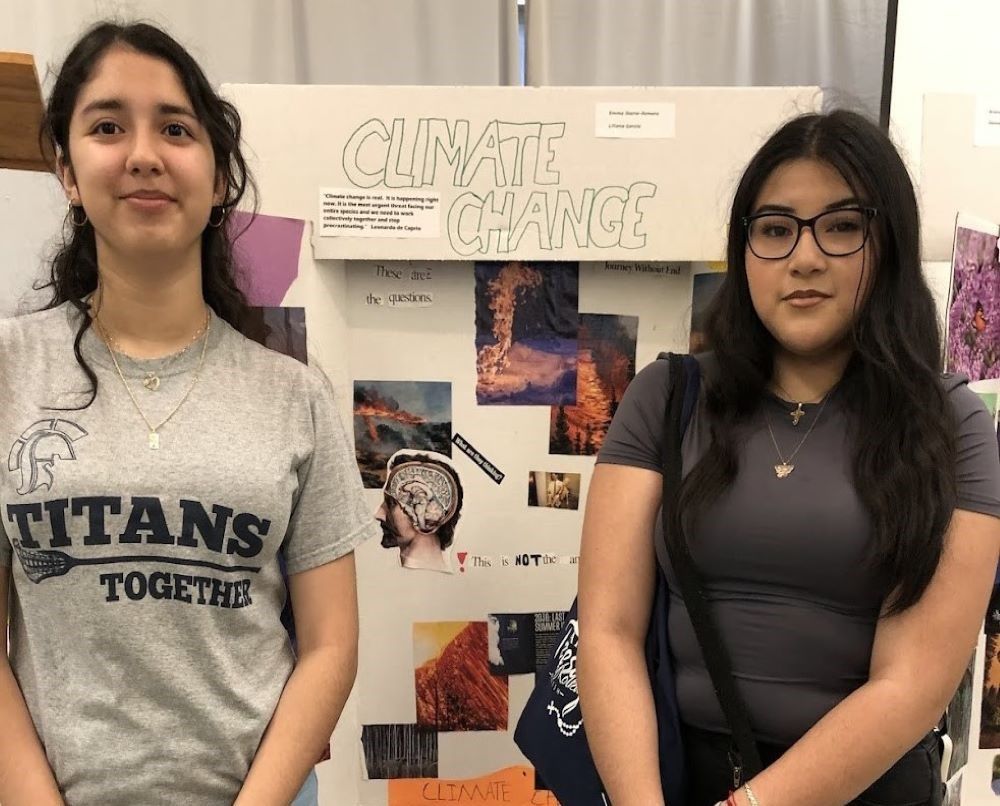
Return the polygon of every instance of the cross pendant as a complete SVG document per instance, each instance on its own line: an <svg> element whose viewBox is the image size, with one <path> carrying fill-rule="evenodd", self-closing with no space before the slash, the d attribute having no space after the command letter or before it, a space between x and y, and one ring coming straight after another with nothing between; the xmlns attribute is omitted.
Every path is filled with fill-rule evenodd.
<svg viewBox="0 0 1000 806"><path fill-rule="evenodd" d="M805 413L801 402L799 402L796 409L788 413L793 421L793 426L797 426Z"/></svg>

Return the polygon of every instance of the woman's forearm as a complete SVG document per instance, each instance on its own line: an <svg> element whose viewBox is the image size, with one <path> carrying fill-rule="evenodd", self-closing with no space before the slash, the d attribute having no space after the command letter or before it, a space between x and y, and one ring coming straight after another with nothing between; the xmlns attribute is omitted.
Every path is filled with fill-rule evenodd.
<svg viewBox="0 0 1000 806"><path fill-rule="evenodd" d="M277 803L289 803L297 794L309 772L317 763L339 719L355 679L357 659L356 648L322 647L300 657L284 689L235 806L270 806Z"/></svg>
<svg viewBox="0 0 1000 806"><path fill-rule="evenodd" d="M620 636L591 631L582 632L578 652L577 673L588 743L607 792L615 806L659 806L663 801L658 755L658 737L654 702L647 670L644 647Z"/></svg>
<svg viewBox="0 0 1000 806"><path fill-rule="evenodd" d="M62 806L62 798L19 687L14 677L5 654L0 660L0 728L0 802L5 806Z"/></svg>
<svg viewBox="0 0 1000 806"><path fill-rule="evenodd" d="M870 681L858 689L827 714L777 761L753 780L751 785L761 806L840 806L851 801L872 784L937 723L948 703L938 696L889 679Z"/></svg>

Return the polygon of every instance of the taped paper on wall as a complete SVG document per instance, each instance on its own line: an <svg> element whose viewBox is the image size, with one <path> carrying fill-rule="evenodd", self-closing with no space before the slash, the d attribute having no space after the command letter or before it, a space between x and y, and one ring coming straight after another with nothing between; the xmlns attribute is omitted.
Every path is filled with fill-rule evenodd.
<svg viewBox="0 0 1000 806"><path fill-rule="evenodd" d="M304 220L261 214L254 215L234 209L230 214L226 225L237 263L242 268L235 277L249 304L256 306L279 306L297 277L302 237L305 224Z"/></svg>
<svg viewBox="0 0 1000 806"><path fill-rule="evenodd" d="M434 730L411 724L363 725L361 740L365 764L366 778L371 779L436 778L438 773L438 733Z"/></svg>
<svg viewBox="0 0 1000 806"><path fill-rule="evenodd" d="M388 783L388 806L440 806L444 804L505 804L509 806L560 806L550 793L537 791L534 786L534 770L526 766L513 766L479 778L461 779L394 780Z"/></svg>
<svg viewBox="0 0 1000 806"><path fill-rule="evenodd" d="M550 413L549 453L556 454L595 455L603 444L608 428L629 383L635 374L637 335L639 323L638 317L608 314L588 314L580 314L577 365L577 400L575 405L553 407Z"/></svg>
<svg viewBox="0 0 1000 806"><path fill-rule="evenodd" d="M974 145L978 147L993 147L1000 146L1000 95L980 95L976 96L975 113L974 136Z"/></svg>
<svg viewBox="0 0 1000 806"><path fill-rule="evenodd" d="M437 238L440 234L441 202L440 193L432 191L402 191L388 188L376 191L359 188L322 188L319 194L320 214L320 237L346 236L380 238Z"/></svg>
<svg viewBox="0 0 1000 806"><path fill-rule="evenodd" d="M307 351L307 339L305 309L300 307L252 307L248 309L243 331L244 335L268 348L297 359L304 364L308 364Z"/></svg>
<svg viewBox="0 0 1000 806"><path fill-rule="evenodd" d="M353 414L356 458L365 488L376 489L383 487L386 479L386 463L392 454L401 449L432 451L451 457L452 404L450 382L357 380L354 384L354 399Z"/></svg>
<svg viewBox="0 0 1000 806"><path fill-rule="evenodd" d="M1000 378L1000 264L998 260L998 225L960 216L955 231L947 325L947 371L965 374L972 381Z"/></svg>
<svg viewBox="0 0 1000 806"><path fill-rule="evenodd" d="M443 731L507 731L509 701L507 676L492 676L489 665L488 630L486 622L418 622L413 625L417 725Z"/></svg>
<svg viewBox="0 0 1000 806"><path fill-rule="evenodd" d="M579 267L577 263L481 263L475 264L476 298L477 403L488 405L574 404L576 400Z"/></svg>
<svg viewBox="0 0 1000 806"><path fill-rule="evenodd" d="M596 103L595 108L595 136L602 138L656 139L669 139L675 136L676 107L673 103L663 102L620 102L618 103Z"/></svg>
<svg viewBox="0 0 1000 806"><path fill-rule="evenodd" d="M398 550L401 567L408 569L453 573L451 554L463 503L463 490L458 473L447 456L434 452L405 450L396 452L388 461L386 482L383 491L383 499L375 514L383 533L381 544L384 549Z"/></svg>

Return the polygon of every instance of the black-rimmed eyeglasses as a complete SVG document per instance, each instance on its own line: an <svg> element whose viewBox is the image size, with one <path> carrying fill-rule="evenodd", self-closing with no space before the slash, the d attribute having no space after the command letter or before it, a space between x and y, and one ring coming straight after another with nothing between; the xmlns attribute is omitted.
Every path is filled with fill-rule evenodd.
<svg viewBox="0 0 1000 806"><path fill-rule="evenodd" d="M742 218L750 251L757 257L763 259L783 259L792 254L800 239L803 228L808 227L812 230L814 240L821 251L829 257L844 257L860 251L868 239L871 220L878 214L875 207L850 207L831 210L807 219L784 213L764 212Z"/></svg>

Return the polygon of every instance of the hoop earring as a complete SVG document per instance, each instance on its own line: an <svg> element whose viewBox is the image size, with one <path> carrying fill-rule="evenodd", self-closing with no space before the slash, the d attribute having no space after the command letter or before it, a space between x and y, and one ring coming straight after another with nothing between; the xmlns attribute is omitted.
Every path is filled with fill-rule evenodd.
<svg viewBox="0 0 1000 806"><path fill-rule="evenodd" d="M217 228L221 227L225 220L227 215L226 208L222 205L213 207L209 218L208 225L213 228ZM217 210L219 213L219 217L217 222L212 222Z"/></svg>
<svg viewBox="0 0 1000 806"><path fill-rule="evenodd" d="M71 222L75 228L83 228L88 222L88 217L82 205L73 205L72 200L67 200L67 212ZM83 215L82 220L78 218L77 211L81 211Z"/></svg>

